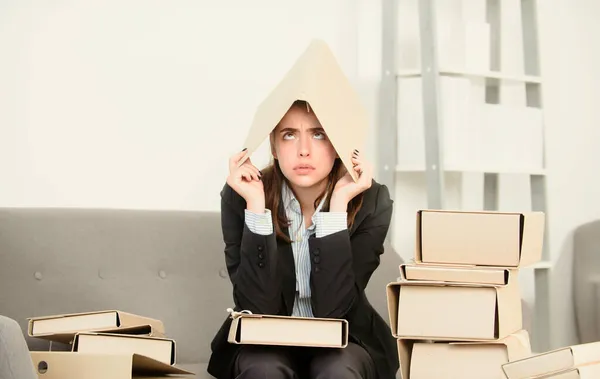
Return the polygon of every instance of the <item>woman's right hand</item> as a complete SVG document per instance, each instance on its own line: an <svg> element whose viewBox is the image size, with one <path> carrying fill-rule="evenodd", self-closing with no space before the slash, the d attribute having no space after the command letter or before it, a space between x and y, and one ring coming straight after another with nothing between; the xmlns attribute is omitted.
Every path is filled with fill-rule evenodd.
<svg viewBox="0 0 600 379"><path fill-rule="evenodd" d="M263 183L261 179L262 174L251 162L249 157L242 165L238 167L238 163L244 156L246 152L244 148L244 150L232 156L229 161L229 175L227 179L227 184L241 196L246 200L248 210L257 213L264 213L265 209L265 197Z"/></svg>

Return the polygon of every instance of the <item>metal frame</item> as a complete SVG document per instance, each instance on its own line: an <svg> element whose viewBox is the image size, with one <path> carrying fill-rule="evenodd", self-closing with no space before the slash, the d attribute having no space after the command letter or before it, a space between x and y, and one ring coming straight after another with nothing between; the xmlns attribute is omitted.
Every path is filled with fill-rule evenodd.
<svg viewBox="0 0 600 379"><path fill-rule="evenodd" d="M418 0L419 7L421 52L422 103L425 134L425 156L428 208L444 209L444 186L443 157L440 142L442 134L442 123L440 115L439 80L439 71L436 36L436 21L433 0Z"/></svg>
<svg viewBox="0 0 600 379"><path fill-rule="evenodd" d="M397 157L397 91L396 74L397 66L396 59L397 43L396 39L397 31L397 0L382 0L382 71L378 102L379 108L379 121L377 125L377 143L378 165L379 169L378 176L380 182L388 187L391 193L395 193L395 176Z"/></svg>
<svg viewBox="0 0 600 379"><path fill-rule="evenodd" d="M425 135L427 202L429 208L444 209L444 170L441 144L443 133L439 93L439 72L436 35L435 0L418 0L420 32L422 93ZM397 96L397 69L396 65L397 43L397 28L398 2L403 0L382 0L383 27L382 32L382 76L379 103L378 141L379 177L389 188L393 195L395 191L397 158ZM533 351L542 352L552 349L551 329L550 282L551 266L548 239L547 221L542 262L534 267L535 285L535 301L533 329L531 343ZM542 173L530 173L532 210L545 212L547 217L546 176ZM484 210L498 210L499 173L484 172ZM529 29L524 27L527 50L538 50L539 43L536 24ZM539 71L539 54L535 51L533 62L530 58L531 65L526 68L528 75L536 75ZM526 0L522 6L536 18L537 6L537 0ZM543 103L540 98L540 108ZM533 22L537 24L537 18Z"/></svg>

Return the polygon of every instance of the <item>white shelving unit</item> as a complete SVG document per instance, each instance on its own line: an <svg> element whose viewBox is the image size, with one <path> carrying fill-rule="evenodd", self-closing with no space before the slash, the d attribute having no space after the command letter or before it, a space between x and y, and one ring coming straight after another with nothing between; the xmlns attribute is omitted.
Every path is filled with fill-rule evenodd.
<svg viewBox="0 0 600 379"><path fill-rule="evenodd" d="M527 178L527 200L531 209L545 212L547 217L543 103L541 96L542 79L539 68L537 10L537 0L383 0L382 61L382 83L379 102L379 178L395 193L397 200L403 197L396 191L397 177L403 174L423 175L428 208L444 209L447 175L459 175L462 191L462 207L466 209L505 210L499 199L499 184L509 176ZM550 290L549 273L552 268L546 231L542 263L532 266L535 303L532 316L532 349L540 352L550 350ZM483 193L478 203L469 198L470 191Z"/></svg>

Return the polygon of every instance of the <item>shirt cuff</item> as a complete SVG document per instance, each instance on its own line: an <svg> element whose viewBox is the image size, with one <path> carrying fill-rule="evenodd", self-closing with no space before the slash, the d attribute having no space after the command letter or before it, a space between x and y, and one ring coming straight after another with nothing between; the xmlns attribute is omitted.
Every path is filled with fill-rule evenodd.
<svg viewBox="0 0 600 379"><path fill-rule="evenodd" d="M314 222L316 226L316 237L319 238L347 229L347 212L320 212L315 215L313 222Z"/></svg>
<svg viewBox="0 0 600 379"><path fill-rule="evenodd" d="M245 209L245 222L251 232L261 235L269 235L273 233L273 222L271 216L271 212L269 209L265 209L265 213L259 214Z"/></svg>

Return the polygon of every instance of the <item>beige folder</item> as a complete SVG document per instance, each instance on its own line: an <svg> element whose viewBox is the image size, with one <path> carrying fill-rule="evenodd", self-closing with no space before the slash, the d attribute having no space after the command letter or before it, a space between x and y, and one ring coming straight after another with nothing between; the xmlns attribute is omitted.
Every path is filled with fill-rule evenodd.
<svg viewBox="0 0 600 379"><path fill-rule="evenodd" d="M29 336L58 342L67 343L72 342L76 333L81 332L105 332L144 335L160 337L164 337L165 333L164 325L162 321L156 319L117 310L105 310L99 311L53 315L28 318L28 332Z"/></svg>
<svg viewBox="0 0 600 379"><path fill-rule="evenodd" d="M348 343L348 322L343 319L313 318L248 314L241 314L234 317L229 331L228 342L236 344L245 344L291 346L328 347L333 348L345 348Z"/></svg>
<svg viewBox="0 0 600 379"><path fill-rule="evenodd" d="M138 354L105 354L62 352L31 352L32 359L39 378L48 379L134 379L138 379L161 376L174 375L194 375L193 373Z"/></svg>

